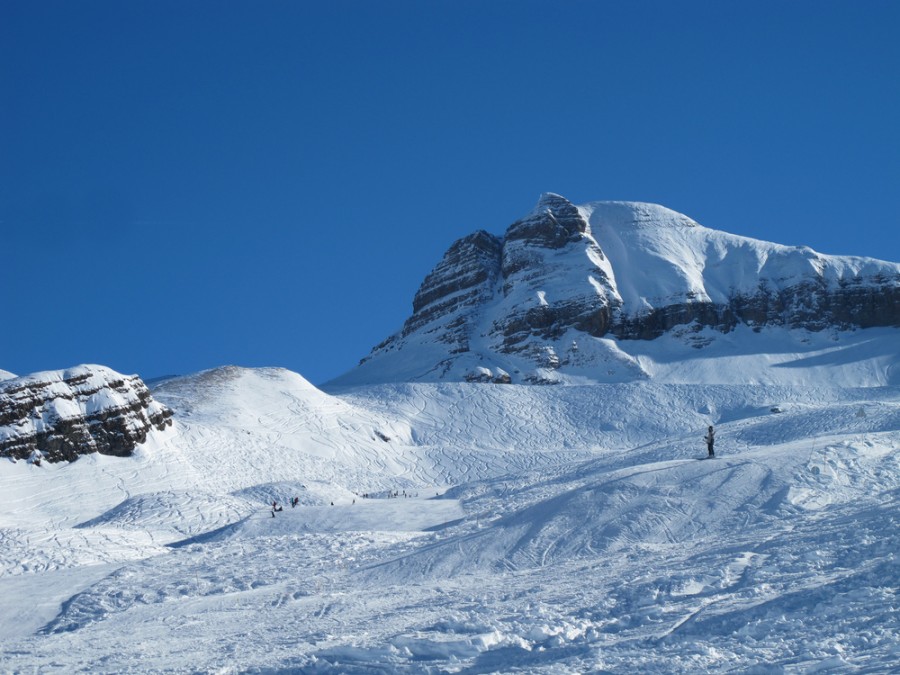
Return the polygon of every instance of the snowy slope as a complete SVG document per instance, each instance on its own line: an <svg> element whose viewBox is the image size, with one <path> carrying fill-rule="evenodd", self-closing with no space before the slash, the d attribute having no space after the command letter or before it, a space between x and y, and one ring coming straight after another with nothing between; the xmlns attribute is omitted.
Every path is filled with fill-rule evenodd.
<svg viewBox="0 0 900 675"><path fill-rule="evenodd" d="M761 283L777 290L789 288L813 277L830 289L840 288L840 282L856 278L871 279L880 274L897 274L900 266L869 258L820 254L807 247L787 246L736 235L702 226L686 216L659 205L629 202L591 202L578 208L590 225L589 231L608 259L608 268L614 276L614 286L626 313L635 314L676 299L688 299L725 304L737 294L755 294Z"/></svg>
<svg viewBox="0 0 900 675"><path fill-rule="evenodd" d="M620 383L554 387L452 383L385 384L326 394L289 370L223 368L161 383L153 397L175 410L174 428L154 433L132 458L86 456L73 463L37 467L24 462L0 464L0 631L0 671L85 672L157 671L438 672L530 672L889 671L900 659L897 564L900 481L900 388L890 374L898 360L885 341L842 338L804 358L770 354L801 382L751 383L770 369L757 354L744 362L696 355L691 364L654 357L665 378ZM718 428L717 459L700 461L706 425ZM273 516L273 498L285 507Z"/></svg>
<svg viewBox="0 0 900 675"><path fill-rule="evenodd" d="M900 328L879 328L851 331L834 330L815 332L777 328L752 329L741 326L726 335L712 329L675 331L651 341L620 341L609 338L596 339L570 335L560 341L559 354L568 360L565 369L539 368L521 357L493 353L489 356L474 352L456 357L450 365L437 346L423 344L410 351L399 350L383 354L325 385L327 391L338 392L364 386L360 379L369 378L374 382L411 381L431 381L485 371L537 376L542 383L556 384L619 383L652 380L660 383L814 385L822 381L851 386L869 386L900 383ZM432 365L437 361L447 366L443 370ZM567 338L570 348L561 348Z"/></svg>

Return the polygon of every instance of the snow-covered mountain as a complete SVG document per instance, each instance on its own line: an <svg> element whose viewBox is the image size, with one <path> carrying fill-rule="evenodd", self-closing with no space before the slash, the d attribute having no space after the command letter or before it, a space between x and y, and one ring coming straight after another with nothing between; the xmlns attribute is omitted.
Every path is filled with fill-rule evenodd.
<svg viewBox="0 0 900 675"><path fill-rule="evenodd" d="M728 353L729 335L740 330L780 329L816 333L875 327L900 327L900 264L859 257L821 255L806 247L788 247L705 228L687 217L655 204L595 201L578 207L557 194L544 194L531 214L512 224L501 238L481 231L455 242L422 284L413 301L413 313L400 331L382 343L353 371L333 381L336 386L374 382L451 380L517 382L623 381L654 374L646 355L655 349L643 343L667 336L696 349L717 343ZM785 332L784 341L789 344L795 340Z"/></svg>
<svg viewBox="0 0 900 675"><path fill-rule="evenodd" d="M321 391L291 370L229 366L152 383L152 388L96 365L0 381L0 441L8 456L0 466L0 672L593 673L709 673L894 672L900 659L900 329L897 325L898 266L869 259L831 257L715 232L661 207L617 202L576 206L552 194L501 238L481 232L456 243L419 289L410 321L357 368ZM47 441L71 462L14 461ZM703 435L715 426L715 457L708 460Z"/></svg>

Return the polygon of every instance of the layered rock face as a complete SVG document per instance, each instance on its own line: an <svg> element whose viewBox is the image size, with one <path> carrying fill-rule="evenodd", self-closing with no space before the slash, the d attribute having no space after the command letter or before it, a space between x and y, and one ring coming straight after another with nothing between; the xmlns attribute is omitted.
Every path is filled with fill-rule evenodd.
<svg viewBox="0 0 900 675"><path fill-rule="evenodd" d="M502 250L501 240L483 231L479 231L454 243L441 261L423 282L413 301L413 314L405 324L402 332L405 336L420 330L428 334L436 334L436 339L449 345L451 353L469 351L468 337L472 332L479 317L477 310L493 296L494 288L501 273L499 262ZM441 318L451 319L442 323ZM476 311L460 311L469 308Z"/></svg>
<svg viewBox="0 0 900 675"><path fill-rule="evenodd" d="M611 281L612 272L604 253L590 235L589 223L576 207L558 195L548 194L543 196L531 214L509 227L504 238L500 260L502 277L501 296L497 305L498 313L490 329L490 334L502 340L497 347L504 352L515 352L530 349L529 338L535 337L554 341L570 328L596 336L604 335L609 330L612 314L621 304Z"/></svg>
<svg viewBox="0 0 900 675"><path fill-rule="evenodd" d="M50 462L75 460L81 455L97 452L108 455L129 456L137 444L143 443L152 429L162 430L171 425L173 411L153 400L145 384L136 376L125 376L102 366L81 366L67 370L46 372L0 381L0 456L22 459L43 459Z"/></svg>
<svg viewBox="0 0 900 675"><path fill-rule="evenodd" d="M705 228L686 216L657 205L625 202L595 202L577 206L557 194L544 194L530 215L512 224L501 238L482 231L455 242L424 281L413 302L413 313L400 331L381 344L361 364L376 380L395 379L465 379L479 381L532 381L530 374L512 378L504 367L526 363L535 368L557 370L575 362L590 370L592 357L578 347L586 340L618 341L653 340L669 332L698 333L708 328L725 334L742 325L754 329L781 327L814 331L900 325L900 265L867 258L821 255L805 247L788 247Z"/></svg>

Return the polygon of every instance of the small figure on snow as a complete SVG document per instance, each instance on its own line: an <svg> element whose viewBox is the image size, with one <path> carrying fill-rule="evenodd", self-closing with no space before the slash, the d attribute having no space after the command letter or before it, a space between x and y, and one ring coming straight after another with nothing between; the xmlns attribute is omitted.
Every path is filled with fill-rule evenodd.
<svg viewBox="0 0 900 675"><path fill-rule="evenodd" d="M715 456L714 452L714 448L715 434L713 426L709 426L707 434L704 439L706 441L708 450L708 457L711 458Z"/></svg>

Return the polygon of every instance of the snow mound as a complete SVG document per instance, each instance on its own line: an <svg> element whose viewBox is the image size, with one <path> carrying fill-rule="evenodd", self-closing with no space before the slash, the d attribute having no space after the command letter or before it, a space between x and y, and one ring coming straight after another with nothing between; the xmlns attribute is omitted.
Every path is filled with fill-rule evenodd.
<svg viewBox="0 0 900 675"><path fill-rule="evenodd" d="M74 526L79 529L96 528L116 528L139 531L151 531L159 537L163 534L178 535L192 535L218 528L241 519L253 511L255 506L246 500L227 495L200 492L169 491L161 493L148 493L128 498L120 504L99 516Z"/></svg>

